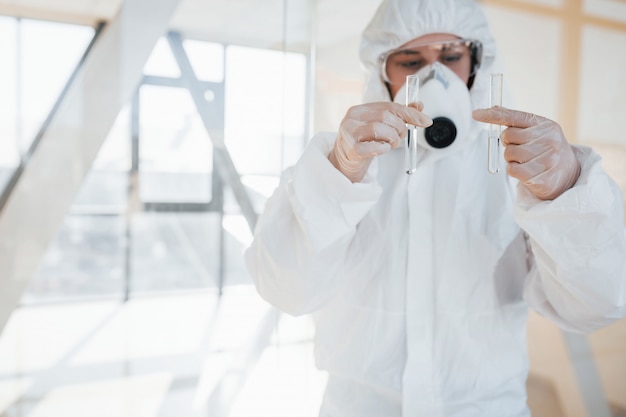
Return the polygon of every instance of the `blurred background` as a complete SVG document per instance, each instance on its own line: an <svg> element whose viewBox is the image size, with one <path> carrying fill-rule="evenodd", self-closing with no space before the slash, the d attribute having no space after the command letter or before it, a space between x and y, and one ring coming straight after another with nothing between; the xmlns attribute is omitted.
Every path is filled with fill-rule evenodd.
<svg viewBox="0 0 626 417"><path fill-rule="evenodd" d="M314 131L335 129L349 106L360 102L365 77L357 58L359 36L380 0L88 0L0 0L0 417L117 416L316 416L326 376L313 367L310 318L283 316L258 297L243 264L242 254L252 238L250 231L284 168L294 163ZM506 69L505 80L518 108L558 120L571 142L593 146L602 156L605 168L625 191L626 187L626 0L482 0ZM528 382L529 403L535 417L626 417L626 320L586 337L564 333L540 317L531 313L528 334L531 369Z"/></svg>

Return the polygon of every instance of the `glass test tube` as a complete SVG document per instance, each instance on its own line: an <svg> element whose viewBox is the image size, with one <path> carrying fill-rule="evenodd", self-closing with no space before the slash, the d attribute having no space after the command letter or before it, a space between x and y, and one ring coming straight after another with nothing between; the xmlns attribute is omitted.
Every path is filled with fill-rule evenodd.
<svg viewBox="0 0 626 417"><path fill-rule="evenodd" d="M405 155L405 171L407 174L411 174L415 172L417 168L417 130L416 126L407 123L406 126L408 131L407 133ZM418 96L419 90L419 77L416 75L410 75L406 77L406 94L405 105L408 106L413 103L417 103L419 100Z"/></svg>
<svg viewBox="0 0 626 417"><path fill-rule="evenodd" d="M500 137L502 128L501 125L493 124L489 124L488 145L488 171L493 174L499 172L500 146ZM491 74L490 93L490 107L497 106L502 106L502 92L503 74L499 73Z"/></svg>

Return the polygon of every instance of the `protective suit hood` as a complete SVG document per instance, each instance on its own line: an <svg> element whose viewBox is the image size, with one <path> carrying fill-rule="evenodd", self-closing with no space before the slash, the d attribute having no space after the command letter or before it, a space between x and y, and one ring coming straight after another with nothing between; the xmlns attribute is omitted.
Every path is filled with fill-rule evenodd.
<svg viewBox="0 0 626 417"><path fill-rule="evenodd" d="M489 30L487 20L479 5L472 0L384 0L363 33L360 48L360 58L368 73L368 78L364 98L364 102L383 101L390 101L389 93L382 79L380 66L378 60L381 54L397 48L414 39L427 34L436 33L446 33L469 39L482 41L483 47L483 57L471 90L472 108L488 107L489 77L496 55L495 42Z"/></svg>

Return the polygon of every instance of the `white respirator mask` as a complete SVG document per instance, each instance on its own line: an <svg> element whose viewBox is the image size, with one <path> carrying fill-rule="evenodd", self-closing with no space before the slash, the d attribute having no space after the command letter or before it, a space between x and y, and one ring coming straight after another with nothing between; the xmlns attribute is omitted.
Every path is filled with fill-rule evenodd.
<svg viewBox="0 0 626 417"><path fill-rule="evenodd" d="M417 144L428 150L433 150L439 153L443 151L447 152L455 150L468 142L472 118L471 98L466 84L450 69L436 61L434 64L426 66L416 73L420 78L419 99L424 105L423 113L433 118L433 125L426 128L417 128ZM394 99L394 103L405 104L406 83L397 93Z"/></svg>

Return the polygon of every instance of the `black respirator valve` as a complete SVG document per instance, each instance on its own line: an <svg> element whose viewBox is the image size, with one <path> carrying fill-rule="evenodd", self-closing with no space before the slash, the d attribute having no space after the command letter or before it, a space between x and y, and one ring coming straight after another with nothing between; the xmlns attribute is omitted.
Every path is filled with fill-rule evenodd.
<svg viewBox="0 0 626 417"><path fill-rule="evenodd" d="M457 134L457 129L453 121L446 117L437 117L433 119L433 124L425 129L424 132L426 142L432 147L438 149L446 148L452 144L456 138Z"/></svg>

